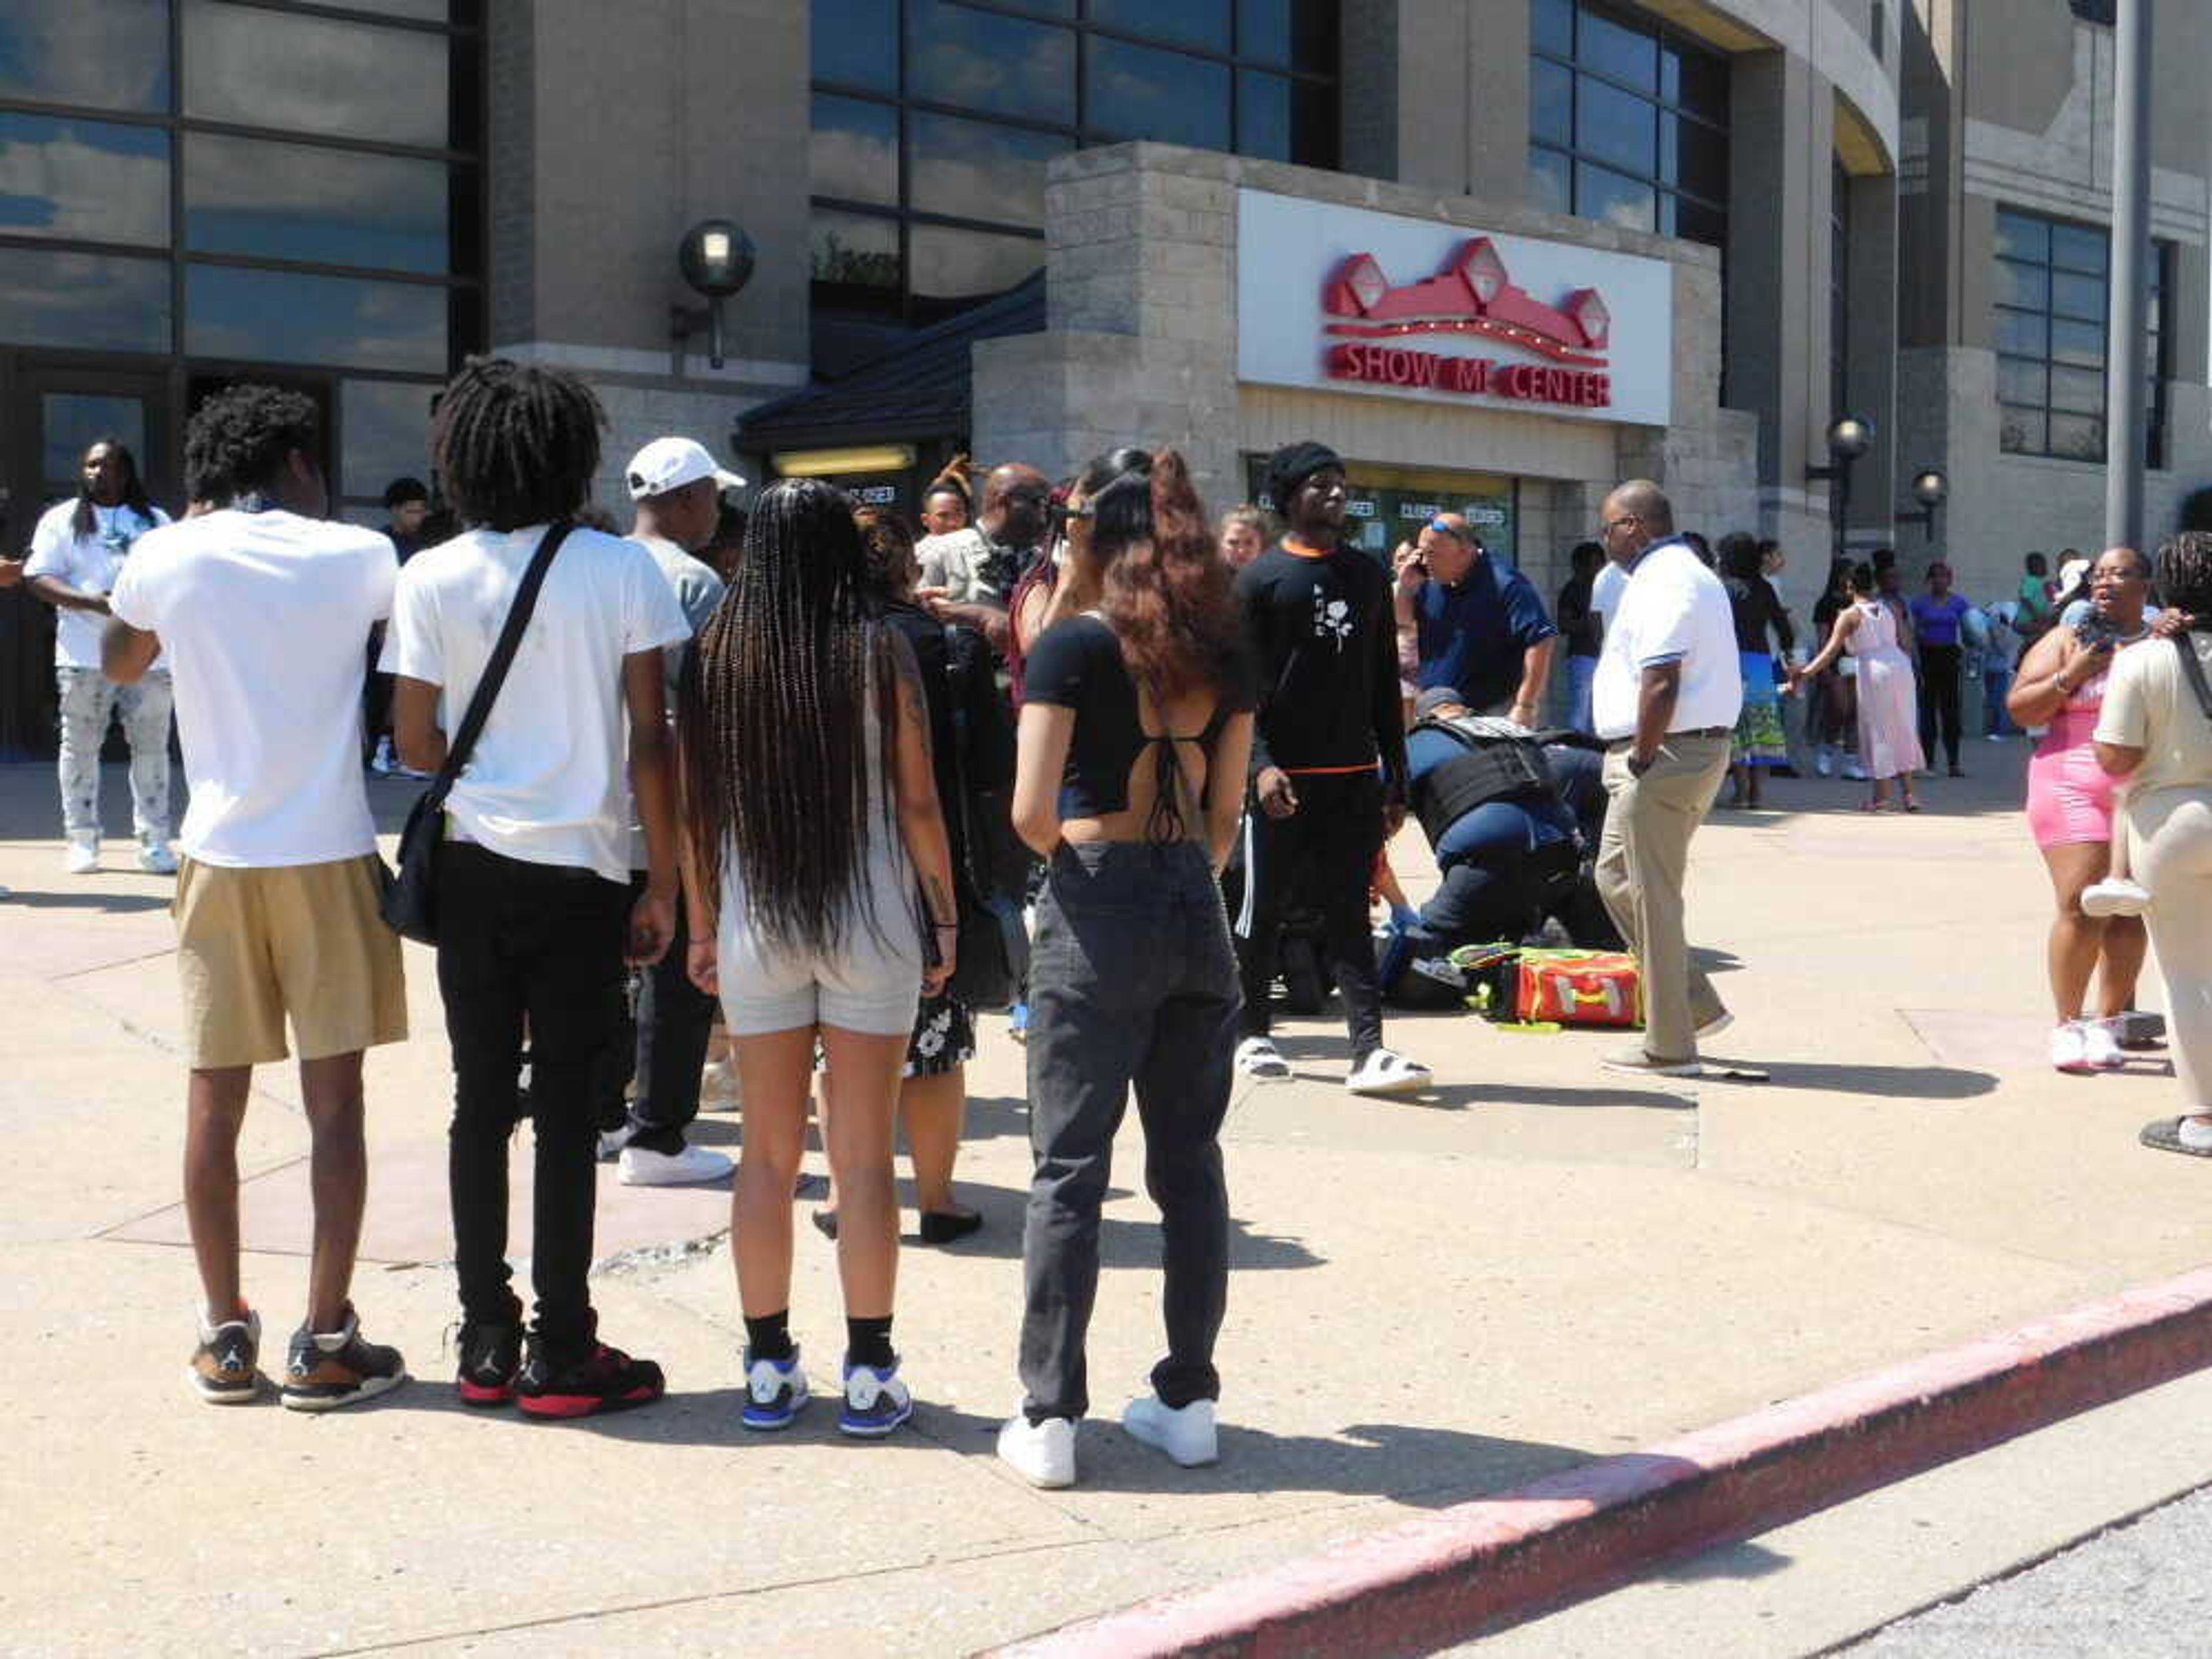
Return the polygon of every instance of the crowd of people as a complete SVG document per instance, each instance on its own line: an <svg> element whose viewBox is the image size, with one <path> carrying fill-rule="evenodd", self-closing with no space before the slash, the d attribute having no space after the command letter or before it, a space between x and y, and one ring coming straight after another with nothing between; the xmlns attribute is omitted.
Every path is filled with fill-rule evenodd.
<svg viewBox="0 0 2212 1659"><path fill-rule="evenodd" d="M1385 565L1347 541L1345 464L1320 442L1291 443L1267 460L1267 501L1209 522L1180 455L1119 447L1057 483L1027 465L950 468L921 500L922 534L817 480L778 481L734 524L733 477L690 438L659 438L629 461L627 535L590 502L605 418L587 386L562 371L478 358L447 388L431 434L438 494L399 480L385 534L328 520L316 406L297 392L240 385L197 410L185 442L190 513L168 525L119 444L94 446L80 497L49 513L23 574L85 629L63 659L64 819L77 868L110 702L147 727L133 781L145 867L163 867L170 703L190 787L175 907L190 1074L185 1200L205 1298L189 1380L213 1404L256 1397L261 1328L240 1282L236 1147L253 1067L300 1054L316 1206L307 1308L280 1373L283 1404L319 1411L373 1397L404 1380L401 1354L364 1336L349 1290L365 1190L362 1052L407 1035L402 964L362 764L431 779L436 974L456 1083L449 1158L463 1403L567 1419L650 1404L666 1379L601 1334L588 1284L599 1158L642 1186L723 1179L731 1161L690 1139L720 1016L744 1107L732 1212L745 1427L779 1430L807 1407L810 1384L791 1319L794 1195L811 1116L833 1182L813 1224L835 1242L845 1317L839 1428L888 1436L914 1409L893 1328L900 1233L893 1151L904 1131L926 1244L950 1243L984 1224L953 1189L977 1014L1005 1008L1025 1052L1034 1171L1024 1222L1018 1411L1000 1431L999 1455L1040 1486L1073 1481L1113 1139L1133 1095L1162 1227L1165 1354L1122 1423L1182 1466L1213 1460L1230 1222L1219 1136L1235 1083L1292 1076L1271 1034L1279 982L1340 999L1353 1094L1419 1091L1429 1068L1385 1042L1385 1017L1461 945L1528 937L1630 950L1641 969L1641 1036L1603 1064L1636 1075L1688 1076L1730 1013L1690 953L1683 893L1692 840L1729 778L1746 808L1792 754L1853 753L1877 809L1918 806L1912 781L1937 742L1958 770L1964 684L2003 690L2011 718L2040 731L2028 806L2060 902L2050 957L2063 1069L2106 1067L2126 1041L2149 912L2191 1103L2212 1071L2202 927L2212 858L2212 692L2198 705L2212 538L2180 536L2151 564L2114 549L2068 592L1971 606L1938 562L1907 602L1893 558L1836 567L1802 652L1772 543L1686 532L1657 486L1632 479L1610 494L1554 612L1462 514L1438 513ZM533 1122L529 1310L508 1262L509 1141ZM1441 881L1418 911L1403 899L1384 849L1409 813L1431 842ZM2211 1110L2163 1125L2153 1144L2212 1155ZM2016 680L1992 630L2027 644ZM1545 718L1564 652L1566 717Z"/></svg>

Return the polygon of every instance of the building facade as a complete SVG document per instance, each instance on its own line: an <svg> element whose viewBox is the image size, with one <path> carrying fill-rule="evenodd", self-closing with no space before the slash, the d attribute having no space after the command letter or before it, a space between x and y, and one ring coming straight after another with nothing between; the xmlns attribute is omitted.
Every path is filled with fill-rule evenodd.
<svg viewBox="0 0 2212 1659"><path fill-rule="evenodd" d="M161 500L178 505L181 424L209 389L247 374L301 386L325 407L337 509L373 521L389 478L428 473L425 437L437 385L465 354L486 348L580 370L610 410L605 499L635 445L671 429L705 438L756 478L805 471L903 503L955 453L1066 469L1127 438L1185 447L1217 507L1254 494L1255 459L1288 436L1322 437L1350 461L1361 540L1380 552L1437 506L1468 510L1493 546L1553 589L1610 480L1655 476L1698 528L1779 536L1801 611L1832 544L1949 554L1973 593L2006 586L2023 550L2094 545L2101 515L2112 30L2101 0L12 0L0 18L0 489L15 544L95 435L131 442ZM2207 392L2207 91L2186 68L2212 0L2159 6L2150 530L2162 532L2212 473ZM0 594L0 751L51 746L46 612ZM676 253L688 228L711 218L741 225L757 254L750 282L726 305L720 363ZM1872 427L1872 447L1835 478L1826 434L1846 413ZM1907 523L1914 476L1934 468L1950 491L1933 524Z"/></svg>

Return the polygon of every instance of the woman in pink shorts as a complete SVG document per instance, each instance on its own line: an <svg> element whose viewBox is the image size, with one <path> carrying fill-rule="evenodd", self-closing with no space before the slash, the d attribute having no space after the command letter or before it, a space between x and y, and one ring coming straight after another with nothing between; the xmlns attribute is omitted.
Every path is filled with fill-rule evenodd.
<svg viewBox="0 0 2212 1659"><path fill-rule="evenodd" d="M2087 915L2081 907L2082 892L2110 873L2115 782L2097 763L2093 738L2113 655L2149 636L2146 611L2152 574L2147 560L2133 549L2116 548L2103 554L2088 574L2090 598L2074 607L2027 653L2007 702L2016 722L2046 728L2027 769L2027 811L2030 827L2051 873L2058 908L2049 936L2047 965L2057 1019L2051 1037L2051 1062L2060 1070L2080 1073L2122 1065L2118 1020L2132 1005L2148 945L2140 917ZM2098 1012L2092 1018L2084 1010L2093 970L2099 979Z"/></svg>

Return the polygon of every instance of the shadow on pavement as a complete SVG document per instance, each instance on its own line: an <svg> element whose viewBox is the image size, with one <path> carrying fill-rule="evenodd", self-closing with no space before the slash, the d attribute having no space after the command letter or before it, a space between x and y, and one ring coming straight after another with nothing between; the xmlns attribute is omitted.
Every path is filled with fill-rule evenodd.
<svg viewBox="0 0 2212 1659"><path fill-rule="evenodd" d="M26 909L68 909L121 914L169 909L173 901L165 896L116 892L104 893L85 888L69 891L17 890L6 902Z"/></svg>
<svg viewBox="0 0 2212 1659"><path fill-rule="evenodd" d="M1021 1255L1027 1188L1012 1189L981 1185L963 1180L957 1184L957 1195L984 1217L982 1230L943 1249L946 1254L1018 1260ZM1295 1237L1256 1232L1232 1214L1230 1225L1230 1265L1232 1270L1294 1270L1323 1266L1324 1260ZM1136 1221L1108 1215L1101 1220L1100 1261L1108 1269L1158 1269L1160 1261L1160 1228L1156 1216Z"/></svg>
<svg viewBox="0 0 2212 1659"><path fill-rule="evenodd" d="M1547 1087L1514 1084L1444 1085L1407 1099L1408 1103L1456 1110L1480 1105L1530 1105L1571 1108L1636 1109L1674 1111L1695 1110L1696 1102L1684 1096L1657 1091L1601 1086L1589 1088Z"/></svg>
<svg viewBox="0 0 2212 1659"><path fill-rule="evenodd" d="M1984 1097L1996 1090L1997 1078L1984 1072L1940 1066L1897 1066L1870 1065L1841 1065L1772 1061L1771 1077L1759 1080L1757 1086L1933 1101L1960 1101ZM1710 1073L1701 1083L1726 1083L1731 1079ZM1711 1054L1705 1056L1709 1065L1719 1066L1729 1063Z"/></svg>

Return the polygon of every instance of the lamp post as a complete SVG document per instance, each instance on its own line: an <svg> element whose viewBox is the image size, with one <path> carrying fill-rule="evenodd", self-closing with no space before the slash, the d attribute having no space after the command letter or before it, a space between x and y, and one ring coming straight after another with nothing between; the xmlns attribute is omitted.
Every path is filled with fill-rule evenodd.
<svg viewBox="0 0 2212 1659"><path fill-rule="evenodd" d="M2108 313L2105 544L2142 548L2148 402L2146 382L2147 270L2150 183L2149 89L2153 0L2119 0L2116 11L2111 256Z"/></svg>
<svg viewBox="0 0 2212 1659"><path fill-rule="evenodd" d="M704 325L709 332L709 363L719 370L725 363L723 301L738 295L747 284L755 269L755 246L743 228L732 221L719 218L702 221L688 230L678 246L678 266L686 284L708 301L705 308L672 306L672 335L679 344Z"/></svg>
<svg viewBox="0 0 2212 1659"><path fill-rule="evenodd" d="M1831 501L1833 554L1839 558L1844 554L1848 516L1851 465L1871 448L1875 435L1872 423L1855 416L1843 415L1833 420L1825 433L1830 465L1807 467L1808 480L1832 482Z"/></svg>
<svg viewBox="0 0 2212 1659"><path fill-rule="evenodd" d="M1916 520L1923 526L1924 539L1932 543L1936 517L1948 495L1948 479L1942 471L1931 468L1920 471L1912 480L1911 491L1919 506L1918 511L1899 515L1905 521Z"/></svg>

